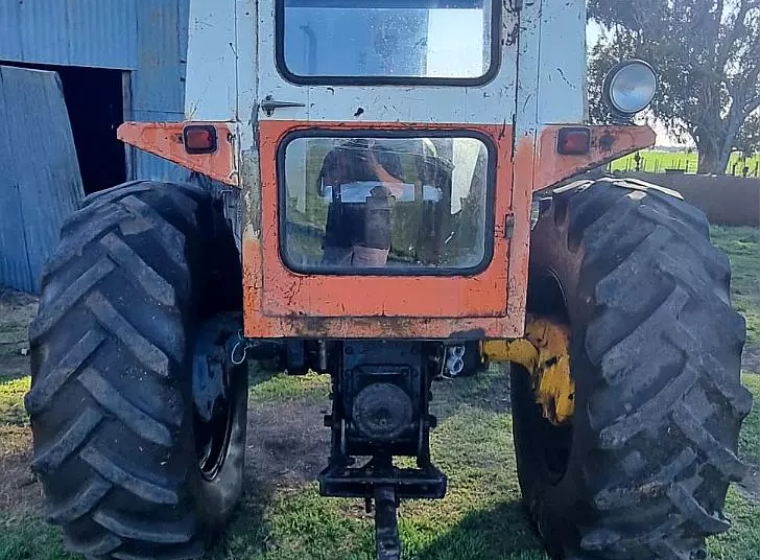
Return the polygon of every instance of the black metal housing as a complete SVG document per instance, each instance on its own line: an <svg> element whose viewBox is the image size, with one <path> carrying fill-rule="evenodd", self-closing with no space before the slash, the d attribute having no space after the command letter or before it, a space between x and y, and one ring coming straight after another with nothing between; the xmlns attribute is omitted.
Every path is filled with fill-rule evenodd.
<svg viewBox="0 0 760 560"><path fill-rule="evenodd" d="M442 498L446 491L446 477L430 462L429 433L437 421L428 411L431 379L440 369L444 346L435 343L413 342L365 342L352 341L343 343L339 352L333 352L330 368L333 372L333 413L325 419L332 432L332 444L329 465L319 476L321 494L328 496L371 498L376 486L394 486L400 498ZM393 466L393 456L411 456L417 459L418 469L400 469ZM368 463L360 467L353 467L357 456L372 457ZM371 398L365 403L362 397L371 393Z"/></svg>

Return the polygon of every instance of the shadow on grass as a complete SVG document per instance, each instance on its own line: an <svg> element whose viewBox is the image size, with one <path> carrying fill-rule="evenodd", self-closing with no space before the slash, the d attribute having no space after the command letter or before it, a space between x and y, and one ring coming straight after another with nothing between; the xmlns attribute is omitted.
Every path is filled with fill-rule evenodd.
<svg viewBox="0 0 760 560"><path fill-rule="evenodd" d="M472 377L452 379L446 379L434 381L432 387L433 399L431 403L431 411L437 416L440 421L457 414L461 405L466 404L470 407L486 412L503 414L511 412L509 372L509 367L498 367L479 373Z"/></svg>
<svg viewBox="0 0 760 560"><path fill-rule="evenodd" d="M267 550L267 544L270 534L270 530L263 516L271 504L274 490L272 486L247 481L244 498L236 509L224 533L209 552L203 558L207 560L226 560L231 557L230 552L234 551L234 558L257 558Z"/></svg>
<svg viewBox="0 0 760 560"><path fill-rule="evenodd" d="M528 560L543 560L547 557L525 514L521 502L504 502L490 509L475 511L465 516L461 522L416 553L412 553L410 558L416 560L505 560L513 558Z"/></svg>

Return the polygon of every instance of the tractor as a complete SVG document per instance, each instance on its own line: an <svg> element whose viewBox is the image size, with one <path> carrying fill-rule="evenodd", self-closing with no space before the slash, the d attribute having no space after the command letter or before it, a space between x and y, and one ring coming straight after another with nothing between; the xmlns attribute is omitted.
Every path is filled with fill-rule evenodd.
<svg viewBox="0 0 760 560"><path fill-rule="evenodd" d="M246 437L256 438L256 426L247 426L248 363L298 376L308 372L331 375L331 412L323 419L332 439L318 483L323 496L363 499L374 513L378 560L397 560L403 555L396 514L401 500L443 498L448 481L430 453L429 438L437 422L429 408L437 377L475 375L488 364L508 361L519 481L528 514L552 558L572 560L701 560L707 557L705 538L730 529L722 510L730 482L741 480L747 467L737 458L738 432L753 403L739 376L746 325L730 304L730 261L712 245L705 215L668 189L628 178L577 179L584 172L655 143L653 129L633 123L657 95L657 72L643 60L622 61L599 86L610 109L607 124L588 125L584 0L190 0L185 122L125 122L117 132L123 142L187 169L185 183L131 182L89 196L62 228L60 247L45 268L39 313L30 329L33 381L25 402L34 436L33 468L44 486L49 521L62 526L66 549L96 559L184 560L200 557L227 522L243 492Z"/></svg>

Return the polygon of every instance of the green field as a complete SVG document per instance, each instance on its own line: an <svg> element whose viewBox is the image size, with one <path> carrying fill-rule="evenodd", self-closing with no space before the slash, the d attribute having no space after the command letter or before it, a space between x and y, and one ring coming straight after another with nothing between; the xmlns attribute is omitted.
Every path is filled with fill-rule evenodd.
<svg viewBox="0 0 760 560"><path fill-rule="evenodd" d="M327 460L329 431L321 426L321 415L328 410L329 378L325 376L290 377L262 375L252 370L249 409L247 495L226 536L211 553L207 560L374 560L374 527L359 501L319 498L314 478ZM495 369L478 377L435 383L432 407L440 422L431 439L434 461L450 476L450 494L441 502L404 502L399 513L406 560L549 560L521 510L509 413L508 390L505 373ZM30 434L22 400L30 381L21 365L0 371L0 528L0 560L81 560L62 550L60 532L42 522L40 487L29 474ZM734 271L733 299L748 321L751 345L760 346L760 240L757 230L746 228L713 228L713 240L730 255ZM730 488L725 513L734 525L730 532L708 542L712 560L757 560L760 549L760 504L742 490ZM760 406L756 408L744 424L739 446L741 456L749 463L760 464ZM744 373L744 383L760 400L760 375Z"/></svg>
<svg viewBox="0 0 760 560"><path fill-rule="evenodd" d="M733 228L717 226L712 226L711 231L712 241L728 254L731 262L732 275L731 290L732 303L735 307L745 318L747 325L747 344L757 350L760 346L760 230L754 228L744 227Z"/></svg>
<svg viewBox="0 0 760 560"><path fill-rule="evenodd" d="M669 169L683 170L689 173L696 173L698 165L698 156L696 152L673 152L653 150L644 150L639 152L641 159L642 171L659 173L663 173ZM760 171L760 155L742 160L738 153L733 154L727 169L727 173L740 176L745 165L749 167L749 176L756 177ZM610 163L610 172L619 171L636 171L635 153ZM734 174L734 164L737 164Z"/></svg>

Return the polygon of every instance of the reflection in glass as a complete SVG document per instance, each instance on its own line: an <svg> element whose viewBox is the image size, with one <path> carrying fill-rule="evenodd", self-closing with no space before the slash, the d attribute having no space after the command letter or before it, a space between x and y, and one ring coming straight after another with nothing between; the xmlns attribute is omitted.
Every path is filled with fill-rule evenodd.
<svg viewBox="0 0 760 560"><path fill-rule="evenodd" d="M283 254L288 265L298 270L338 270L348 268L400 267L414 269L474 269L486 258L486 217L488 152L482 141L472 138L349 138L301 137L288 142L285 153L285 198Z"/></svg>

